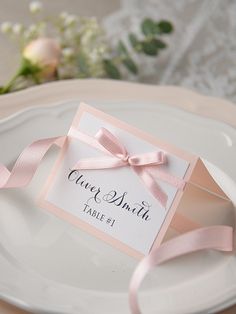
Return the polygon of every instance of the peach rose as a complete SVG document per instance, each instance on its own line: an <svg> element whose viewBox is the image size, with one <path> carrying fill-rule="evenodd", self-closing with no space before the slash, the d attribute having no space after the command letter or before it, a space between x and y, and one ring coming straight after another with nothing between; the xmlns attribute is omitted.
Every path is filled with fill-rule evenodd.
<svg viewBox="0 0 236 314"><path fill-rule="evenodd" d="M61 50L59 45L56 41L56 40L49 38L39 38L29 43L25 48L23 52L23 57L27 59L33 64L38 65L43 70L40 72L40 76L44 78L48 78L53 77L58 66L60 60Z"/></svg>

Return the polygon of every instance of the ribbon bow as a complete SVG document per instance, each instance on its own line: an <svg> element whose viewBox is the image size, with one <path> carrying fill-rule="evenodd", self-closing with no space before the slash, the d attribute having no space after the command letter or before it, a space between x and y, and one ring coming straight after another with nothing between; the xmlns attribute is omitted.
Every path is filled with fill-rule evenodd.
<svg viewBox="0 0 236 314"><path fill-rule="evenodd" d="M73 168L82 170L95 169L103 169L130 166L142 180L148 189L161 204L165 209L168 200L168 196L157 183L153 175L150 171L150 167L162 165L167 162L167 156L161 151L144 153L131 156L127 151L124 145L119 140L119 139L106 129L102 128L98 131L94 139L72 128L69 134L73 137L78 138L84 142L108 153L112 156L110 157L104 157L88 158L79 160ZM165 181L179 189L183 189L185 183L183 180L175 177L162 171L158 171L157 176L160 179Z"/></svg>

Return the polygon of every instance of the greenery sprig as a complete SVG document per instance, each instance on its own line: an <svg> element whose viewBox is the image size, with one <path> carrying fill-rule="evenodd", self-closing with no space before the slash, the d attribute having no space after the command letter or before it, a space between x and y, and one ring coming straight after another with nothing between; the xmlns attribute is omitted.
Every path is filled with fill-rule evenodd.
<svg viewBox="0 0 236 314"><path fill-rule="evenodd" d="M124 68L133 75L138 75L138 66L134 59L138 60L137 56L140 54L155 57L164 49L168 47L164 37L173 32L173 25L167 20L156 21L150 18L145 18L140 25L140 32L128 34L127 40L118 40L117 44L111 45L104 30L95 18L90 18L80 17L64 12L54 17L43 16L42 11L42 3L38 1L32 1L29 6L30 13L32 14L32 24L28 26L19 23L13 24L9 22L2 23L1 27L1 31L19 44L19 49L22 57L22 61L20 66L16 73L5 86L0 87L0 94L8 93L31 85L43 83L50 80L77 78L103 78L107 77L115 79L121 79Z"/></svg>

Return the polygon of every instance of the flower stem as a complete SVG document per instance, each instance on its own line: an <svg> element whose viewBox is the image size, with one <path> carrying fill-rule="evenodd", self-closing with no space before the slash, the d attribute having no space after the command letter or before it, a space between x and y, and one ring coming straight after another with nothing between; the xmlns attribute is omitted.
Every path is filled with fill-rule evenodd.
<svg viewBox="0 0 236 314"><path fill-rule="evenodd" d="M36 84L40 84L40 81L37 75L41 70L41 68L36 65L32 64L30 60L23 58L21 62L21 64L16 73L10 80L7 84L0 89L0 94L5 94L11 92L12 89L16 81L19 77L23 77L26 79L29 77L31 77L35 83Z"/></svg>
<svg viewBox="0 0 236 314"><path fill-rule="evenodd" d="M17 72L10 80L6 85L2 87L1 92L1 94L5 94L10 92L15 83L16 79L20 77L20 75L18 71Z"/></svg>

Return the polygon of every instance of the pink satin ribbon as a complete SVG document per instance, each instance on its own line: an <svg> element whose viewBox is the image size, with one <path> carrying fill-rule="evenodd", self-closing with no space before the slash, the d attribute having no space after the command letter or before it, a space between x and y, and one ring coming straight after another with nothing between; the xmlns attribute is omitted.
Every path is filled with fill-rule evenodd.
<svg viewBox="0 0 236 314"><path fill-rule="evenodd" d="M0 189L5 188L18 188L23 187L29 184L34 175L44 156L51 147L53 145L62 146L66 138L65 136L61 137L56 137L37 140L24 149L20 156L18 158L11 172L2 164L0 164Z"/></svg>
<svg viewBox="0 0 236 314"><path fill-rule="evenodd" d="M157 183L151 171L154 167L165 164L167 161L167 156L161 151L157 151L140 154L130 155L123 144L110 132L104 128L100 129L95 136L95 139L73 128L70 129L69 135L82 141L89 145L99 149L108 153L112 156L104 157L88 158L79 160L73 168L82 170L115 168L119 167L130 166L141 179L147 188L160 203L165 208L168 200L167 195ZM185 185L184 179L178 178L163 171L159 170L160 171L155 171L156 177L161 180L165 181L178 189L183 189Z"/></svg>
<svg viewBox="0 0 236 314"><path fill-rule="evenodd" d="M229 226L211 226L213 227L200 228L177 237L164 243L158 248L154 250L147 256L141 260L134 272L130 283L129 294L129 301L132 314L141 314L137 299L137 291L142 281L148 272L156 266L164 262L182 255L193 252L206 249L212 249L222 251L233 251L233 228ZM30 145L26 147L17 160L11 172L2 164L0 164L0 189L9 188L19 188L28 185L33 177L43 158L52 145L62 146L67 137L58 137L42 139L34 142ZM141 169L147 165L160 164L164 161L163 155L159 153L153 153L142 155L129 156L124 147L111 134L106 132L98 133L96 140L78 131L71 129L69 135L77 138L98 148L116 157L110 161L109 168L112 166L119 167L129 165L135 169ZM182 181L167 174L162 174L159 176L168 182L172 181L177 187L182 184ZM79 162L79 166L88 167L91 161L87 159ZM104 156L100 164L97 169L102 169L101 164L104 167ZM97 157L95 160L99 163ZM167 179L163 178L166 175Z"/></svg>
<svg viewBox="0 0 236 314"><path fill-rule="evenodd" d="M225 226L213 226L202 228L197 229L186 233L176 237L164 243L158 248L153 250L150 254L143 258L134 271L130 282L129 291L129 301L132 314L142 314L138 304L137 295L138 290L143 280L148 273L150 271L156 266L167 261L180 256L202 250L211 249L220 251L224 251L228 252L233 250L233 228L229 226Z"/></svg>

